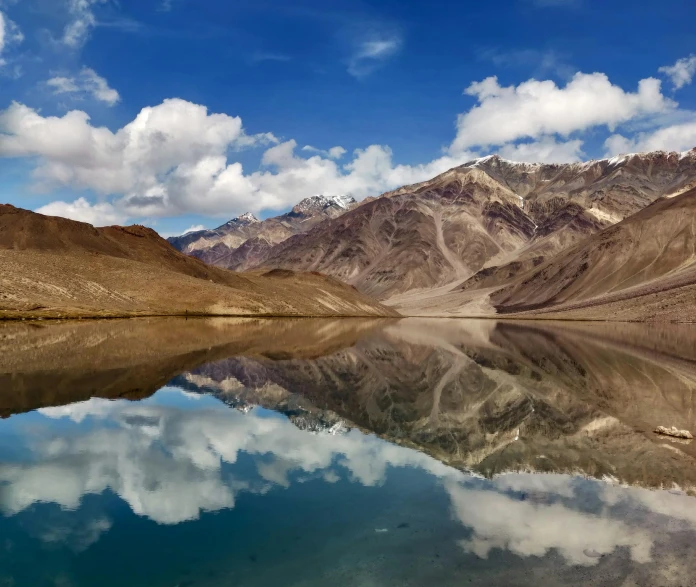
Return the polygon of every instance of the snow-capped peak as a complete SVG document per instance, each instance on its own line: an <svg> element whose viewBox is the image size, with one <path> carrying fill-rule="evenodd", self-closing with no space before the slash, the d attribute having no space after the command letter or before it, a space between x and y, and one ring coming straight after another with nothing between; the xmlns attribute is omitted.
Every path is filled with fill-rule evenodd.
<svg viewBox="0 0 696 587"><path fill-rule="evenodd" d="M231 222L239 223L252 224L260 222L252 213L248 212L233 219Z"/></svg>
<svg viewBox="0 0 696 587"><path fill-rule="evenodd" d="M293 212L305 214L324 210L329 207L334 206L347 210L350 205L357 202L351 195L341 195L331 196L317 195L305 199L300 202L293 208Z"/></svg>

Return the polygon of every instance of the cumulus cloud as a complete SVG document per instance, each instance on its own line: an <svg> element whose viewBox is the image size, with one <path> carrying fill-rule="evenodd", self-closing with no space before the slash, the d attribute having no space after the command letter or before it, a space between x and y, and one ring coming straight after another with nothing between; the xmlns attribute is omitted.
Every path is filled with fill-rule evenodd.
<svg viewBox="0 0 696 587"><path fill-rule="evenodd" d="M696 55L690 55L689 57L681 58L673 65L660 67L658 71L669 77L675 89L679 89L691 83L696 72Z"/></svg>
<svg viewBox="0 0 696 587"><path fill-rule="evenodd" d="M307 146L302 147L302 151L306 152L315 153L319 154L325 157L332 159L339 159L343 157L347 152L344 148L340 146L336 146L326 150L319 149L314 147L310 145L305 145Z"/></svg>
<svg viewBox="0 0 696 587"><path fill-rule="evenodd" d="M272 134L249 135L244 132L241 119L221 114L210 114L204 107L181 100L167 100L161 105L143 109L133 121L118 131L92 126L88 114L73 110L61 117L45 117L27 106L15 103L0 115L0 157L37 157L39 162L33 174L38 187L49 190L57 186L92 190L103 195L116 195L111 208L99 203L100 222L110 222L114 213L128 217L161 216L194 213L216 216L285 208L306 197L320 193L330 195L350 193L359 198L430 178L472 157L470 153L441 157L424 165L410 166L394 165L389 147L374 145L354 151L352 159L341 166L333 159L343 154L343 148L335 147L327 151L328 158L317 154L306 159L296 154L297 143L293 140L271 146L263 155L261 169L246 175L240 162L229 161L230 151L277 142ZM60 202L49 205L51 213L61 212L79 220L93 219L94 209L81 199L71 203Z"/></svg>
<svg viewBox="0 0 696 587"><path fill-rule="evenodd" d="M72 94L82 97L87 95L112 107L120 101L120 95L116 90L110 87L106 79L100 76L92 69L84 67L77 76L68 77L60 76L53 77L46 82L47 86L52 89L54 94Z"/></svg>
<svg viewBox="0 0 696 587"><path fill-rule="evenodd" d="M364 40L357 44L349 60L348 67L349 74L357 78L361 78L373 72L387 60L396 54L401 48L402 42L400 37L396 35L389 36L378 36Z"/></svg>
<svg viewBox="0 0 696 587"><path fill-rule="evenodd" d="M478 146L487 147L504 144L527 138L537 139L542 136L557 134L565 136L597 126L606 126L611 129L634 118L664 111L676 105L662 95L659 80L651 78L641 80L635 93L627 92L610 82L607 76L601 73L585 74L578 72L565 87L559 87L552 81L529 80L517 86L502 87L496 77L490 77L480 82L474 82L464 92L476 98L478 104L458 117L456 137L450 148L450 152L455 153Z"/></svg>
<svg viewBox="0 0 696 587"><path fill-rule="evenodd" d="M103 194L125 194L120 206L124 209L151 210L160 214L169 207L172 211L189 208L189 203L209 213L215 213L215 206L223 204L219 198L234 199L234 193L206 195L183 192L174 185L184 179L192 186L203 176L215 174L218 179L228 151L276 141L271 134L250 136L243 131L241 119L221 114L209 114L205 107L174 98L158 106L143 109L133 121L115 133L106 128L92 126L88 115L81 111L72 111L61 117L44 117L34 110L16 102L0 115L0 155L7 157L38 157L40 162L35 171L35 178L39 185L48 189L60 185L83 189L90 189ZM190 202L181 201L190 195ZM226 175L234 174L232 168Z"/></svg>
<svg viewBox="0 0 696 587"><path fill-rule="evenodd" d="M515 144L509 144L505 145L498 150L498 154L502 157L513 161L517 161L533 163L568 163L580 161L584 154L582 150L583 141L578 139L562 142L557 141L554 137L543 137L538 141Z"/></svg>
<svg viewBox="0 0 696 587"><path fill-rule="evenodd" d="M693 121L672 125L649 132L640 133L630 138L620 134L611 135L605 142L606 155L611 156L623 153L651 151L659 150L680 152L689 150L696 147L696 116Z"/></svg>
<svg viewBox="0 0 696 587"><path fill-rule="evenodd" d="M105 202L92 204L82 197L72 202L56 201L48 204L37 209L36 212L50 216L55 216L67 218L91 224L95 226L104 226L120 224L124 222L127 216L115 209L113 205Z"/></svg>
<svg viewBox="0 0 696 587"><path fill-rule="evenodd" d="M693 119L662 94L659 79L641 79L635 92L625 91L600 73L577 74L565 85L531 79L516 86L502 87L494 76L470 85L466 92L477 99L477 104L458 116L456 137L444 154L422 165L396 165L390 147L374 144L348 153L341 145L325 150L309 145L299 148L295 140L279 141L272 133L246 134L239 117L208 112L206 107L175 98L142 110L132 122L117 130L93 126L87 113L75 109L60 117L47 116L16 102L0 114L0 156L33 158L36 164L33 176L36 189L49 191L57 187L92 191L103 198L96 206L82 200L52 203L50 211L109 224L115 218L153 218L186 214L227 217L245 212L282 211L308 196L348 194L360 199L431 178L476 157L495 152L508 159L535 162L572 162L585 158L582 133L603 126L616 133L606 141L606 151L667 148L681 150L693 147ZM250 147L266 147L259 168L248 172L236 158L234 152ZM83 79L65 77L52 80L54 90L69 94L80 90ZM616 127L635 129L631 136L615 132ZM635 134L637 124L643 129L657 129ZM384 49L373 48L368 53L380 54ZM106 92L110 87L91 86Z"/></svg>

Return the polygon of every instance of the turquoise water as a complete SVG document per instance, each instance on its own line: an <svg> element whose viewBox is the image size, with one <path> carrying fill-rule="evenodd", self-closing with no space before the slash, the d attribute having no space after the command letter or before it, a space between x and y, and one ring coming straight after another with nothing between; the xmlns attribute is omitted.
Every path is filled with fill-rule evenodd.
<svg viewBox="0 0 696 587"><path fill-rule="evenodd" d="M310 425L296 414L310 414L285 404L273 410L241 400L238 392L213 395L214 381L242 381L241 368L252 374L248 359L213 363L178 377L151 396L139 401L96 399L15 414L0 422L0 586L140 587L322 585L348 586L511 585L696 585L694 546L696 535L696 501L677 486L661 489L630 486L609 475L594 477L580 470L567 474L513 471L487 478L461 467L453 468L420 450L392 443L349 421L316 416ZM284 366L296 373L298 364Z"/></svg>

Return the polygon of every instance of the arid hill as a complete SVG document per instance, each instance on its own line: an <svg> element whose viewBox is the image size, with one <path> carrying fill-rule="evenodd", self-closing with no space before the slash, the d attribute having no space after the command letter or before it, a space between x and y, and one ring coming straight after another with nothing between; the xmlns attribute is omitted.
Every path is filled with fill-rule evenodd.
<svg viewBox="0 0 696 587"><path fill-rule="evenodd" d="M37 214L8 205L0 205L0 318L39 317L102 317L148 315L257 315L306 316L378 316L395 314L349 286L332 278L316 274L299 274L292 271L273 271L241 276L230 271L206 265L198 260L179 253L154 231L140 226L95 228L89 224Z"/></svg>
<svg viewBox="0 0 696 587"><path fill-rule="evenodd" d="M654 311L677 319L677 313L696 320L696 188L680 195L661 199L616 225L606 229L571 248L515 280L512 284L497 291L490 296L491 302L499 312L506 313L531 311L560 312L600 307L599 312L608 304L630 304L640 308L648 319ZM650 300L662 299L662 307L645 307L646 297Z"/></svg>
<svg viewBox="0 0 696 587"><path fill-rule="evenodd" d="M494 156L476 160L451 170L429 181L401 188L364 203L337 218L321 222L305 233L296 235L254 256L260 267L320 271L355 285L359 290L385 300L409 294L426 294L448 285L456 286L483 270L476 278L480 285L498 286L576 245L587 238L637 213L658 199L693 187L696 182L696 149L685 153L659 152L629 155L584 163L558 165L514 163ZM408 311L416 311L418 303L398 305Z"/></svg>
<svg viewBox="0 0 696 587"><path fill-rule="evenodd" d="M463 316L499 315L572 319L696 322L696 188L682 193L661 198L637 213L546 260L542 256L484 269L462 284L451 288L393 298L390 303L405 314Z"/></svg>
<svg viewBox="0 0 696 587"><path fill-rule="evenodd" d="M268 251L275 245L296 234L307 231L324 220L336 218L357 205L355 199L350 196L314 196L303 200L288 213L262 221L258 220L253 214L247 213L235 218L215 229L191 232L181 236L169 238L169 242L178 250L216 266L243 271L255 266L265 259Z"/></svg>

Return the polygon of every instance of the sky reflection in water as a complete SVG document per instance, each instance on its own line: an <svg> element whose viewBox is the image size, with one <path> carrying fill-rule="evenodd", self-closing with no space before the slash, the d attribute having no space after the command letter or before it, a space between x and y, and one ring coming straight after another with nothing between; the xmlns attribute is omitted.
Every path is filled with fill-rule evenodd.
<svg viewBox="0 0 696 587"><path fill-rule="evenodd" d="M99 399L15 416L2 423L0 485L4 547L0 585L26 585L21 580L49 580L46 584L87 585L101 573L100 584L133 584L180 585L270 584L277 571L293 584L318 584L345 571L347 584L393 584L399 566L416 561L420 568L411 577L429 577L450 585L467 577L482 581L504 581L505 573L528 568L550 566L568 571L611 574L606 561L616 558L622 566L650 570L666 547L671 552L670 573L688 577L688 561L680 561L679 544L696 531L696 509L693 498L673 492L624 487L580 477L546 474L507 474L488 480L452 469L425 454L392 444L354 429L333 434L304 432L284 416L257 407L245 413L231 408L216 399L170 387L139 403ZM220 551L189 540L185 551L203 550L184 570L153 552L141 568L128 572L129 548L148 548L146 537L161 540L162 528L179 537L175 527L187 527L186 536L210 535L224 518L229 541ZM313 535L307 546L290 555L279 544L305 534ZM23 566L16 549L46 558L42 569ZM120 545L118 554L97 548L101 542ZM151 523L134 523L134 517Z"/></svg>

